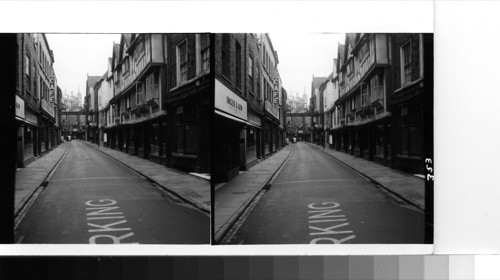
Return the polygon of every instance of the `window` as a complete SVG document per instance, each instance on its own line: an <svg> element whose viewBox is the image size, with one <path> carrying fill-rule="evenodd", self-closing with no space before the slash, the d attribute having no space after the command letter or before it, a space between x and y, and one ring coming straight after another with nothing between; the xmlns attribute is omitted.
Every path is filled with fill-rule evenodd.
<svg viewBox="0 0 500 280"><path fill-rule="evenodd" d="M354 72L354 61L355 60L351 59L348 64L347 67L347 72L350 77Z"/></svg>
<svg viewBox="0 0 500 280"><path fill-rule="evenodd" d="M402 107L400 110L399 128L400 140L400 154L408 156L422 156L423 148L422 118L420 108L414 104L407 107Z"/></svg>
<svg viewBox="0 0 500 280"><path fill-rule="evenodd" d="M248 75L253 78L253 60L252 56L249 56L248 61Z"/></svg>
<svg viewBox="0 0 500 280"><path fill-rule="evenodd" d="M159 83L158 78L158 72L153 72L155 73L151 73L146 79L146 100L149 100L153 98L157 98L159 97L158 86Z"/></svg>
<svg viewBox="0 0 500 280"><path fill-rule="evenodd" d="M180 154L196 155L198 152L198 129L196 123L196 106L183 106L178 108L176 118L177 116L176 141L176 152Z"/></svg>
<svg viewBox="0 0 500 280"><path fill-rule="evenodd" d="M236 87L241 88L241 82L242 78L241 71L242 70L241 63L242 65L241 56L241 47L239 43L237 41L235 44L236 63L236 70L235 68L236 76Z"/></svg>
<svg viewBox="0 0 500 280"><path fill-rule="evenodd" d="M402 61L401 65L402 69L401 80L401 86L407 85L407 84L411 83L412 79L411 78L412 74L411 47L411 41L410 41L401 47L401 61Z"/></svg>
<svg viewBox="0 0 500 280"><path fill-rule="evenodd" d="M248 60L248 71L249 81L250 91L253 95L254 87L254 71L253 60L252 56L249 55Z"/></svg>
<svg viewBox="0 0 500 280"><path fill-rule="evenodd" d="M210 65L210 34L200 34L200 41L199 46L200 44L200 48L201 68L200 66L201 72L209 71Z"/></svg>
<svg viewBox="0 0 500 280"><path fill-rule="evenodd" d="M159 123L155 123L151 125L150 150L150 154L156 156L160 156L160 125Z"/></svg>
<svg viewBox="0 0 500 280"><path fill-rule="evenodd" d="M27 91L30 92L31 90L31 65L30 56L26 54L25 57L25 70L27 86Z"/></svg>
<svg viewBox="0 0 500 280"><path fill-rule="evenodd" d="M123 64L124 66L124 71L123 75L127 74L129 71L130 66L129 61L128 57L127 59L126 57L125 60Z"/></svg>
<svg viewBox="0 0 500 280"><path fill-rule="evenodd" d="M222 66L222 74L227 77L229 77L230 69L230 62L229 64L230 58L230 35L228 34L223 34L222 37L222 48L221 52Z"/></svg>
<svg viewBox="0 0 500 280"><path fill-rule="evenodd" d="M138 105L144 103L142 102L143 88L143 84L141 83L139 83L135 86L137 86L136 97L136 104Z"/></svg>
<svg viewBox="0 0 500 280"><path fill-rule="evenodd" d="M362 85L361 101L361 105L363 106L368 104L370 93L369 89L370 89L368 85Z"/></svg>
<svg viewBox="0 0 500 280"><path fill-rule="evenodd" d="M359 54L359 58L360 62L364 62L364 61L369 54L369 40L367 39L362 45L360 48Z"/></svg>
<svg viewBox="0 0 500 280"><path fill-rule="evenodd" d="M138 39L140 40L137 44L135 49L134 52L134 60L136 61L141 58L141 57L144 52L145 47L144 46L144 42L143 38Z"/></svg>
<svg viewBox="0 0 500 280"><path fill-rule="evenodd" d="M259 99L260 99L261 96L260 95L261 89L260 84L261 86L260 81L260 68L258 67L256 68L257 72L256 79L257 83L257 87L256 92Z"/></svg>
<svg viewBox="0 0 500 280"><path fill-rule="evenodd" d="M178 65L177 69L178 75L177 83L180 84L185 81L187 81L188 71L188 65L187 60L188 62L187 55L187 42L185 39L182 43L177 46L177 57L178 57L177 61Z"/></svg>

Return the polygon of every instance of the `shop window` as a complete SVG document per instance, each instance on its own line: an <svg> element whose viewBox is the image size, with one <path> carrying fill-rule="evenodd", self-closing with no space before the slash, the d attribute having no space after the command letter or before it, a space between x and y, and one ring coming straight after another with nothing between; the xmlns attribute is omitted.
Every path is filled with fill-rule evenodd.
<svg viewBox="0 0 500 280"><path fill-rule="evenodd" d="M151 125L151 128L150 133L151 131L150 138L150 154L155 156L159 156L159 150L160 140L159 142L160 134L159 124L155 123Z"/></svg>
<svg viewBox="0 0 500 280"><path fill-rule="evenodd" d="M34 146L33 148L34 140L33 142L34 133L33 128L30 126L28 125L24 127L24 159L26 159L30 158L34 156Z"/></svg>
<svg viewBox="0 0 500 280"><path fill-rule="evenodd" d="M128 129L129 135L128 141L129 139L128 147L129 147L128 151L130 152L134 152L135 150L135 132L133 127L132 127Z"/></svg>
<svg viewBox="0 0 500 280"><path fill-rule="evenodd" d="M177 110L177 117L176 140L176 152L180 154L195 155L198 153L198 128L196 122L196 106L180 106Z"/></svg>
<svg viewBox="0 0 500 280"><path fill-rule="evenodd" d="M383 125L379 125L375 127L376 131L375 136L376 136L375 141L375 156L382 158L384 157L385 136L385 126Z"/></svg>
<svg viewBox="0 0 500 280"><path fill-rule="evenodd" d="M422 156L423 150L423 144L422 121L421 117L420 110L415 104L410 106L401 108L400 113L399 129L400 135L401 154L407 156Z"/></svg>
<svg viewBox="0 0 500 280"><path fill-rule="evenodd" d="M161 124L161 132L160 130L161 136L161 146L162 148L160 156L165 156L167 153L167 132L168 126L166 121Z"/></svg>

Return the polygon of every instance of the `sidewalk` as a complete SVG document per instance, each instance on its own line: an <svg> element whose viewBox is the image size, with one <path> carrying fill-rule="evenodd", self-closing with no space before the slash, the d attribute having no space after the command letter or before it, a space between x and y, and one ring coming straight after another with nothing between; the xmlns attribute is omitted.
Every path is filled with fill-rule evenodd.
<svg viewBox="0 0 500 280"><path fill-rule="evenodd" d="M370 161L328 148L324 148L321 146L315 144L311 144L354 170L362 174L377 184L383 187L389 191L401 197L408 202L420 209L425 211L425 180L410 174L404 173Z"/></svg>
<svg viewBox="0 0 500 280"><path fill-rule="evenodd" d="M116 150L111 149L101 145L98 149L96 144L83 141L82 142L99 150L112 158L128 167L172 193L191 204L197 208L207 213L210 213L210 182L192 175L166 167L160 164Z"/></svg>
<svg viewBox="0 0 500 280"><path fill-rule="evenodd" d="M293 151L293 145L288 145L274 154L253 166L247 171L241 173L230 181L215 190L215 201L214 226L215 240L219 241L234 223L241 215L257 195L269 182L289 157Z"/></svg>
<svg viewBox="0 0 500 280"><path fill-rule="evenodd" d="M18 215L36 191L43 185L50 173L63 157L67 150L67 143L64 142L46 154L37 159L25 167L17 170L15 176L15 203L14 218Z"/></svg>

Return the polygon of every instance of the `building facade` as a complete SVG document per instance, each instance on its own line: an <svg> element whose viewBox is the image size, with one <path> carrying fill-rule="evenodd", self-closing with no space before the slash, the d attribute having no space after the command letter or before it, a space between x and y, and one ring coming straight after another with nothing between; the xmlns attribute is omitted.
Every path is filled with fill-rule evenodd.
<svg viewBox="0 0 500 280"><path fill-rule="evenodd" d="M337 73L332 80L338 83L338 98L334 101L335 109L333 109L330 133L333 139L331 147L341 151L410 173L423 174L423 158L425 153L432 149L432 127L433 65L433 38L431 34L378 34L352 33L346 35L345 44L339 45L336 63L334 69ZM427 145L423 144L427 140Z"/></svg>
<svg viewBox="0 0 500 280"><path fill-rule="evenodd" d="M246 170L262 159L270 155L283 147L285 138L285 133L283 116L285 107L283 103L287 96L283 92L277 66L279 62L277 53L274 49L269 34L241 33L243 34L214 34L214 59L215 125L213 135L214 146L213 157L218 164L213 167L213 181L222 182L229 180L238 174L240 170Z"/></svg>
<svg viewBox="0 0 500 280"><path fill-rule="evenodd" d="M164 39L162 34L122 34L119 46L113 48L112 66L113 80L113 96L109 102L113 110L114 125L109 127L110 147L121 151L157 162L166 163L166 139L160 140L160 128L166 129L166 110L162 103L166 87L165 78L165 69L166 65Z"/></svg>
<svg viewBox="0 0 500 280"><path fill-rule="evenodd" d="M339 121L342 126L337 136L341 143L340 148L348 153L384 164L389 164L391 160L391 152L390 133L392 128L391 119L391 113L388 106L388 98L392 89L390 81L390 34L346 34L346 39L343 51L338 59L339 91L339 97L335 104L340 110Z"/></svg>
<svg viewBox="0 0 500 280"><path fill-rule="evenodd" d="M327 77L313 77L311 87L310 109L311 117L312 129L311 134L311 142L319 144L323 144L324 138L324 91L325 87L320 87L327 79Z"/></svg>
<svg viewBox="0 0 500 280"><path fill-rule="evenodd" d="M390 100L390 104L393 116L393 151L394 167L403 171L424 174L424 163L425 154L429 154L431 145L425 145L425 140L432 140L432 119L433 111L432 107L433 87L433 34L392 34L392 72L391 79L394 86Z"/></svg>
<svg viewBox="0 0 500 280"><path fill-rule="evenodd" d="M168 131L166 135L168 142L168 164L173 167L198 173L210 173L210 100L213 91L211 85L212 78L211 67L211 39L209 33L199 34L168 34L164 37L166 42L168 62L167 71L167 85L166 96L163 103L167 111L168 119Z"/></svg>
<svg viewBox="0 0 500 280"><path fill-rule="evenodd" d="M16 118L18 125L17 166L23 167L33 161L36 156L42 155L55 147L59 144L59 129L57 117L57 103L58 97L57 84L57 80L53 69L54 57L53 53L44 34L33 34L17 34L18 49L17 58L18 63L17 72L16 111Z"/></svg>

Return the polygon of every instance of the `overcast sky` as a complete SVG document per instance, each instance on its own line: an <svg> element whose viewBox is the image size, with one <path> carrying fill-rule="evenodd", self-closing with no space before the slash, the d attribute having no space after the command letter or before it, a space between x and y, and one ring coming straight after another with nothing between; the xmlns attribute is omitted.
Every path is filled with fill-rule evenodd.
<svg viewBox="0 0 500 280"><path fill-rule="evenodd" d="M333 71L333 59L336 55L338 42L343 43L344 34L324 33L272 33L270 35L274 48L278 52L279 62L278 67L283 85L289 95L298 92L301 97L305 86L306 94L310 97L310 90L313 73L315 77L326 77ZM119 44L120 34L46 34L49 44L54 53L55 59L54 66L59 87L68 94L72 91L76 94L79 86L83 97L85 93L86 74L100 76L107 70L107 58L112 56L113 41Z"/></svg>
<svg viewBox="0 0 500 280"><path fill-rule="evenodd" d="M312 76L319 77L327 77L333 70L333 60L337 54L337 47L339 42L343 44L345 35L336 33L307 33L303 34L297 33L271 33L270 36L274 47L278 54L279 61L278 68L283 86L289 96L298 92L301 97L305 88L306 94L310 96Z"/></svg>
<svg viewBox="0 0 500 280"><path fill-rule="evenodd" d="M108 57L112 56L113 41L119 44L120 38L120 34L46 34L49 45L53 51L55 59L54 68L56 74L58 85L64 93L65 89L69 95L72 90L76 96L79 87L83 97L85 94L85 86L87 73L91 76L101 76L107 71L108 63Z"/></svg>

